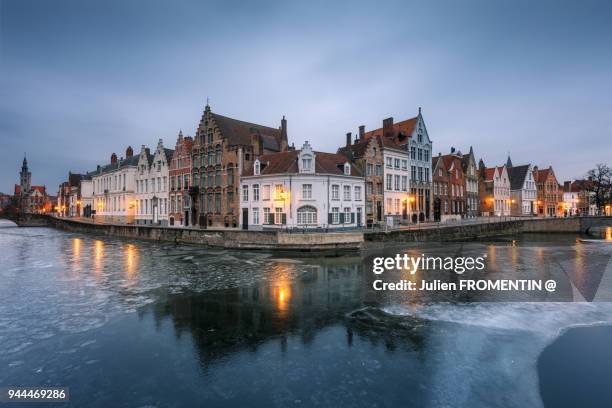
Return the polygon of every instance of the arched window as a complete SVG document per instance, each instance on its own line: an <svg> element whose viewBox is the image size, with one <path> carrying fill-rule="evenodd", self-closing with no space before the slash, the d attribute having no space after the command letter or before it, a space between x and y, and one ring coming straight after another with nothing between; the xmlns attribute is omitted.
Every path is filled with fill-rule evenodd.
<svg viewBox="0 0 612 408"><path fill-rule="evenodd" d="M220 146L217 146L216 151L216 157L215 164L219 165L220 164L221 164L222 151Z"/></svg>
<svg viewBox="0 0 612 408"><path fill-rule="evenodd" d="M298 225L317 225L317 209L312 206L301 206L297 211L297 221Z"/></svg>

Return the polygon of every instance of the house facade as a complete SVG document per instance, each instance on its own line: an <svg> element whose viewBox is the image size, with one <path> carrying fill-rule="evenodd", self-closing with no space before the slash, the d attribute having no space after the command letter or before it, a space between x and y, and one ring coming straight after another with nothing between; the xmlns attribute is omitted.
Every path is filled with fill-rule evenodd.
<svg viewBox="0 0 612 408"><path fill-rule="evenodd" d="M90 174L86 174L81 178L80 185L81 200L79 211L79 217L91 217L94 206L93 203L93 182L92 178Z"/></svg>
<svg viewBox="0 0 612 408"><path fill-rule="evenodd" d="M182 131L179 131L176 142L174 151L169 166L169 215L168 220L170 226L190 226L190 210L191 206L190 202L189 189L192 171L191 155L193 143L193 138L183 135Z"/></svg>
<svg viewBox="0 0 612 408"><path fill-rule="evenodd" d="M539 216L548 217L563 216L564 211L562 201L562 190L557 180L552 166L546 169L539 169L536 165L533 172L533 176L536 182L537 192L537 199L536 203L537 207L537 213Z"/></svg>
<svg viewBox="0 0 612 408"><path fill-rule="evenodd" d="M563 202L563 216L584 216L588 215L592 216L597 215L597 207L594 203L593 197L594 193L590 189L593 180L582 180L564 181L563 194L562 198Z"/></svg>
<svg viewBox="0 0 612 408"><path fill-rule="evenodd" d="M462 156L452 148L451 154L445 155L440 155L432 160L433 170L434 220L444 222L452 219L457 220L463 218L466 213L466 182L463 170Z"/></svg>
<svg viewBox="0 0 612 408"><path fill-rule="evenodd" d="M386 223L390 225L392 219L392 225L398 225L403 222L406 223L410 221L410 202L408 181L409 177L408 163L409 159L408 152L400 146L395 144L391 139L382 140L383 144L382 150L384 163L384 211L386 219Z"/></svg>
<svg viewBox="0 0 612 408"><path fill-rule="evenodd" d="M92 173L94 218L103 222L134 223L136 213L135 190L136 175L138 170L139 155L134 155L131 147L126 148L126 157L118 159L116 153L112 153L110 163L103 166L98 166L95 172Z"/></svg>
<svg viewBox="0 0 612 408"><path fill-rule="evenodd" d="M189 189L190 203L188 210L191 224L203 227L239 227L241 206L239 199L240 193L239 189L240 177L244 169L252 167L256 157L266 154L287 151L288 147L287 134L287 120L283 117L280 128L274 128L226 117L213 112L208 104L206 105L197 130L192 149L192 183Z"/></svg>
<svg viewBox="0 0 612 408"><path fill-rule="evenodd" d="M390 148L398 148L407 152L408 158L408 184L409 192L407 196L409 220L414 223L432 220L433 197L431 176L432 170L432 142L428 134L420 107L418 115L410 119L395 123L393 118L384 119L382 128L369 131L364 134L365 138L380 136L383 143L383 150L388 142ZM393 171L393 184L395 181L395 172ZM385 184L387 178L385 173ZM396 212L393 208L391 212ZM385 213L389 212L386 208Z"/></svg>
<svg viewBox="0 0 612 408"><path fill-rule="evenodd" d="M384 160L380 137L376 137L364 138L365 127L360 125L358 136L354 142L351 141L351 133L347 133L346 145L338 150L338 153L347 156L352 163L359 168L365 179L365 224L368 228L382 225L384 221Z"/></svg>
<svg viewBox="0 0 612 408"><path fill-rule="evenodd" d="M300 149L262 155L253 162L253 166L245 170L244 175L241 179L240 210L240 228L253 230L282 228L315 229L319 228L334 229L363 227L365 220L365 183L361 170L342 154L315 152L307 141Z"/></svg>
<svg viewBox="0 0 612 408"><path fill-rule="evenodd" d="M479 201L478 170L472 146L470 146L469 153L462 155L462 164L465 177L466 205L466 210L465 214L469 218L477 217L480 213L479 205L480 199Z"/></svg>
<svg viewBox="0 0 612 408"><path fill-rule="evenodd" d="M166 149L163 144L163 140L159 139L156 149L152 154L143 144L139 155L138 170L136 177L136 224L153 224L166 226L169 222L169 166L174 151L170 149Z"/></svg>
<svg viewBox="0 0 612 408"><path fill-rule="evenodd" d="M499 166L491 168L486 168L481 158L479 165L479 191L481 215L486 216L509 216L511 207L510 181L508 176L508 172L506 166Z"/></svg>
<svg viewBox="0 0 612 408"><path fill-rule="evenodd" d="M513 166L510 157L509 157L506 165L510 181L511 201L511 215L518 216L531 216L536 215L537 205L537 192L535 180L533 177L533 169L531 165L527 165Z"/></svg>

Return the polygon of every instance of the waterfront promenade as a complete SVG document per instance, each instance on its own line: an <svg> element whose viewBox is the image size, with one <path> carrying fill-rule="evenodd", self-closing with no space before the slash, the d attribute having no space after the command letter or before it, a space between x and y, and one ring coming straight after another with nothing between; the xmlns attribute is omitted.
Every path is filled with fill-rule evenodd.
<svg viewBox="0 0 612 408"><path fill-rule="evenodd" d="M22 226L48 226L72 232L100 234L125 238L201 245L220 248L235 249L265 249L310 252L359 250L369 246L407 242L436 242L474 240L503 236L514 236L524 233L563 233L586 234L593 227L603 227L612 226L612 217L527 218L523 217L482 217L447 223L431 223L377 230L358 230L354 229L342 231L267 230L255 231L232 228L218 229L206 229L94 222L87 220L36 214L28 214L15 221Z"/></svg>

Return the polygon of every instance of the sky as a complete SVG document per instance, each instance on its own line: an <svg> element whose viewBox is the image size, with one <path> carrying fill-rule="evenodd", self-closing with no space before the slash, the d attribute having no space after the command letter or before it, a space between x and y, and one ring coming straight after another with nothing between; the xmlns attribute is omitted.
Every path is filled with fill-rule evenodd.
<svg viewBox="0 0 612 408"><path fill-rule="evenodd" d="M109 161L112 152L124 157L128 144L138 152L142 143L154 148L160 138L173 149L179 129L193 136L208 97L214 113L278 128L283 114L287 117L289 141L299 147L307 139L316 150L333 152L345 142L345 134L365 124L367 130L381 127L383 118L392 117L398 121L416 116L420 106L436 153L449 153L451 146L466 152L472 145L476 156L490 166L504 163L509 152L515 165L529 163L554 169L560 181L581 177L597 163L612 163L612 1L524 1L470 0L456 1L240 1L206 2L202 1L96 0L0 0L0 192L12 193L26 152L34 184L45 184L52 195L70 171L83 173Z"/></svg>

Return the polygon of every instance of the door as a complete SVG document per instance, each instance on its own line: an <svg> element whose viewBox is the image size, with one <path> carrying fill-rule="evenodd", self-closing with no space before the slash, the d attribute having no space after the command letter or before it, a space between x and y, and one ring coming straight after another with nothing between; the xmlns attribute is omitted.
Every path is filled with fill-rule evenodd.
<svg viewBox="0 0 612 408"><path fill-rule="evenodd" d="M248 230L248 208L243 208L242 211L242 229L247 230Z"/></svg>
<svg viewBox="0 0 612 408"><path fill-rule="evenodd" d="M189 226L189 212L187 211L185 211L184 216L184 226Z"/></svg>
<svg viewBox="0 0 612 408"><path fill-rule="evenodd" d="M356 215L357 217L357 226L360 227L362 226L362 208L358 206Z"/></svg>
<svg viewBox="0 0 612 408"><path fill-rule="evenodd" d="M382 203L381 201L377 201L376 206L376 217L378 222L381 222L382 220Z"/></svg>

